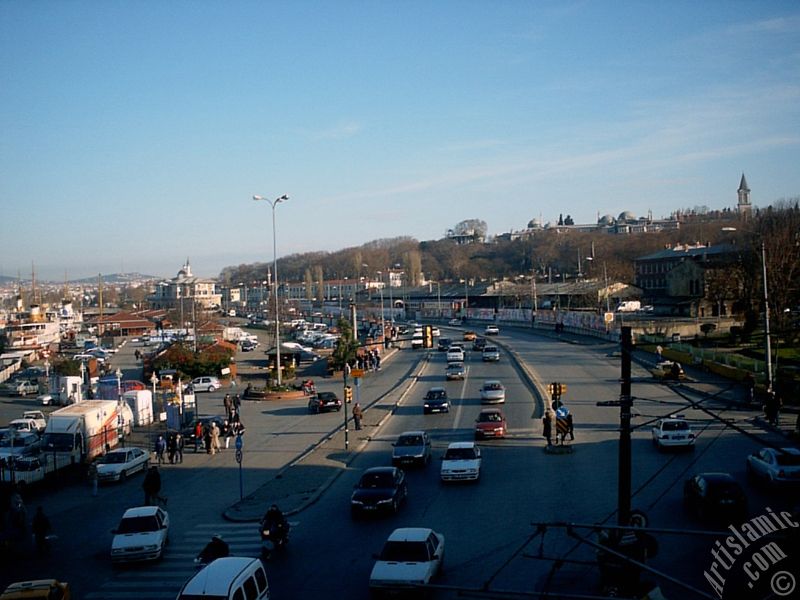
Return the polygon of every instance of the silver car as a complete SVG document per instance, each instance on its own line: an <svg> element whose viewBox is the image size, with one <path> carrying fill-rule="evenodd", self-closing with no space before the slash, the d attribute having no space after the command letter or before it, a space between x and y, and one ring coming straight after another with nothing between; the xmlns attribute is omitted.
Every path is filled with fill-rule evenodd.
<svg viewBox="0 0 800 600"><path fill-rule="evenodd" d="M408 431L401 434L393 445L392 462L393 466L402 467L417 464L425 466L431 462L431 441L426 431Z"/></svg>
<svg viewBox="0 0 800 600"><path fill-rule="evenodd" d="M481 403L504 403L505 399L505 388L499 380L486 380L483 384L480 390Z"/></svg>

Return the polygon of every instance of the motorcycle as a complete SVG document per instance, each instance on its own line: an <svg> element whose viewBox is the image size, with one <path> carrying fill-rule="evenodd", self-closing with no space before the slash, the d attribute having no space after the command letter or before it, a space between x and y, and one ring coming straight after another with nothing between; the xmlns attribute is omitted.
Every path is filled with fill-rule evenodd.
<svg viewBox="0 0 800 600"><path fill-rule="evenodd" d="M273 525L268 527L262 522L260 529L261 539L261 555L264 560L269 559L273 552L283 550L288 543L289 539L289 527L288 523L281 525Z"/></svg>

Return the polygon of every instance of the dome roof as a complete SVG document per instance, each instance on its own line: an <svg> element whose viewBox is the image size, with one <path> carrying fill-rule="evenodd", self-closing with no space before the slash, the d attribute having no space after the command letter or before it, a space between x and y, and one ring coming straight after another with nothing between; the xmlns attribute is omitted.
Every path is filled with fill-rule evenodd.
<svg viewBox="0 0 800 600"><path fill-rule="evenodd" d="M618 221L624 222L631 221L635 221L636 219L635 214L629 211L625 211L619 214Z"/></svg>
<svg viewBox="0 0 800 600"><path fill-rule="evenodd" d="M615 220L613 216L609 214L606 214L598 220L598 224L603 225L610 225L614 224Z"/></svg>
<svg viewBox="0 0 800 600"><path fill-rule="evenodd" d="M538 228L542 227L540 222L537 218L532 218L528 223L526 227L530 229L534 228Z"/></svg>

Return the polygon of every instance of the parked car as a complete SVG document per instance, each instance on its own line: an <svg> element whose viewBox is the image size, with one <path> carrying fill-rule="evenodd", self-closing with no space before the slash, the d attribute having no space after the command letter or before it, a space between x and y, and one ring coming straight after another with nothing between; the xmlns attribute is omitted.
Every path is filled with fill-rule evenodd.
<svg viewBox="0 0 800 600"><path fill-rule="evenodd" d="M117 563L150 560L156 560L162 557L164 549L168 539L169 525L169 514L158 506L142 506L126 510L117 528L112 532L113 536L110 553L112 562Z"/></svg>
<svg viewBox="0 0 800 600"><path fill-rule="evenodd" d="M459 362L463 363L465 359L463 350L459 347L455 347L451 345L446 354L446 362Z"/></svg>
<svg viewBox="0 0 800 600"><path fill-rule="evenodd" d="M497 380L485 380L480 390L480 398L482 403L505 403L505 388L501 382Z"/></svg>
<svg viewBox="0 0 800 600"><path fill-rule="evenodd" d="M23 412L23 418L28 419L32 419L35 421L36 427L39 431L43 431L46 427L47 419L44 413L40 410L29 410Z"/></svg>
<svg viewBox="0 0 800 600"><path fill-rule="evenodd" d="M488 336L489 335L498 335L499 333L499 327L495 325L487 325L485 328L484 334Z"/></svg>
<svg viewBox="0 0 800 600"><path fill-rule="evenodd" d="M404 471L396 467L373 467L365 471L356 485L351 496L351 511L354 516L364 513L376 513L382 511L388 511L396 514L401 504L406 500L408 492Z"/></svg>
<svg viewBox="0 0 800 600"><path fill-rule="evenodd" d="M481 410L476 420L475 431L475 439L492 438L505 438L507 431L507 422L505 417L499 409L492 408Z"/></svg>
<svg viewBox="0 0 800 600"><path fill-rule="evenodd" d="M37 434L41 432L35 419L25 418L13 419L8 426L20 433L33 433Z"/></svg>
<svg viewBox="0 0 800 600"><path fill-rule="evenodd" d="M393 445L392 460L393 465L399 467L418 464L424 466L428 465L432 457L430 436L424 431L408 431L401 434Z"/></svg>
<svg viewBox="0 0 800 600"><path fill-rule="evenodd" d="M651 429L653 444L659 449L670 447L688 448L693 449L695 444L696 438L695 434L686 420L678 417L671 417L658 420Z"/></svg>
<svg viewBox="0 0 800 600"><path fill-rule="evenodd" d="M22 487L34 484L43 480L47 474L47 466L42 454L37 456L28 456L17 458L12 461L14 465L5 464L6 468L0 469L0 480L7 483L13 480L18 487Z"/></svg>
<svg viewBox="0 0 800 600"><path fill-rule="evenodd" d="M472 346L472 350L475 351L480 351L482 352L485 347L487 343L486 339L484 338L477 338L473 341Z"/></svg>
<svg viewBox="0 0 800 600"><path fill-rule="evenodd" d="M195 392L214 392L222 387L218 378L213 376L203 376L195 378L190 382Z"/></svg>
<svg viewBox="0 0 800 600"><path fill-rule="evenodd" d="M393 531L387 540L380 554L375 556L376 562L371 572L369 582L370 593L374 597L384 593L394 593L411 590L416 586L429 584L434 576L441 572L444 563L445 539L443 535L427 528L400 528Z"/></svg>
<svg viewBox="0 0 800 600"><path fill-rule="evenodd" d="M69 584L53 579L38 579L36 580L17 582L10 584L0 595L0 600L71 600L72 596Z"/></svg>
<svg viewBox="0 0 800 600"><path fill-rule="evenodd" d="M453 326L460 326L462 323L461 319L457 318L453 318L448 321L448 325Z"/></svg>
<svg viewBox="0 0 800 600"><path fill-rule="evenodd" d="M342 407L342 402L334 392L318 392L317 394L309 399L308 406L309 413L316 414L323 412L340 411Z"/></svg>
<svg viewBox="0 0 800 600"><path fill-rule="evenodd" d="M437 351L447 351L452 343L452 339L448 337L440 337L437 344Z"/></svg>
<svg viewBox="0 0 800 600"><path fill-rule="evenodd" d="M729 473L701 473L695 475L685 482L683 495L685 507L703 520L720 523L739 523L747 517L747 499L741 486Z"/></svg>
<svg viewBox="0 0 800 600"><path fill-rule="evenodd" d="M443 457L441 465L440 474L441 480L445 482L456 481L476 481L480 478L481 458L481 453L480 448L476 446L474 442L454 442L449 445Z"/></svg>
<svg viewBox="0 0 800 600"><path fill-rule="evenodd" d="M38 383L30 380L14 380L3 385L4 392L9 395L14 395L25 396L33 394L38 394L39 390Z"/></svg>
<svg viewBox="0 0 800 600"><path fill-rule="evenodd" d="M7 459L10 457L18 458L38 454L41 444L40 436L36 433L29 432L27 433L19 433L5 436L0 441L0 459Z"/></svg>
<svg viewBox="0 0 800 600"><path fill-rule="evenodd" d="M434 387L429 390L424 398L423 409L424 414L429 414L439 412L449 412L450 404L445 388L441 387Z"/></svg>
<svg viewBox="0 0 800 600"><path fill-rule="evenodd" d="M149 453L141 448L135 447L113 449L108 452L97 461L96 465L98 477L98 481L125 481L127 476L139 471L146 471L149 461Z"/></svg>
<svg viewBox="0 0 800 600"><path fill-rule="evenodd" d="M445 375L447 380L463 380L465 377L465 367L463 363L459 362L455 362L451 363L448 363L446 368Z"/></svg>
<svg viewBox="0 0 800 600"><path fill-rule="evenodd" d="M494 346L486 345L482 351L482 362L498 362L500 359L500 353L498 347Z"/></svg>
<svg viewBox="0 0 800 600"><path fill-rule="evenodd" d="M468 331L464 331L462 337L463 341L474 341L477 337L477 335L475 331L467 330Z"/></svg>
<svg viewBox="0 0 800 600"><path fill-rule="evenodd" d="M258 347L258 343L250 340L244 340L241 344L241 348L242 352L249 352L253 351Z"/></svg>
<svg viewBox="0 0 800 600"><path fill-rule="evenodd" d="M748 475L765 481L771 485L781 485L800 484L800 449L789 447L777 449L766 447L747 457L747 469Z"/></svg>

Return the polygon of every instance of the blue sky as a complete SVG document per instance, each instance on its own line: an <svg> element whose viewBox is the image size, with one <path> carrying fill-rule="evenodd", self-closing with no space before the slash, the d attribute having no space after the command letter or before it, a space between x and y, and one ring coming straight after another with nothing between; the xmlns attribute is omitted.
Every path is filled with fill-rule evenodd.
<svg viewBox="0 0 800 600"><path fill-rule="evenodd" d="M291 197L277 209L278 254L336 249L397 235L436 240L462 219L485 219L490 235L524 227L533 217L555 222L561 212L582 223L625 210L660 217L682 208L734 206L741 172L746 174L756 206L800 195L800 6L797 2L401 1L68 1L0 0L0 275L29 274L33 261L40 276L57 280L124 271L173 276L188 255L197 274L215 276L223 266L272 260L272 223L269 205L250 200L253 194Z"/></svg>

